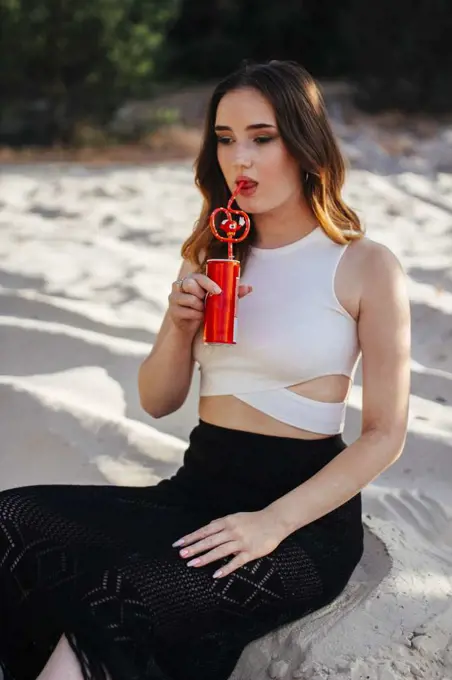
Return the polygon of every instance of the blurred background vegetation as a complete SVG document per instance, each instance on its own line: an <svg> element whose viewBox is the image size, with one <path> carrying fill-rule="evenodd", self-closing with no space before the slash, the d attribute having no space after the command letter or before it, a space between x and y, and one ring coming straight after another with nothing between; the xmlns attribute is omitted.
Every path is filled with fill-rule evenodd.
<svg viewBox="0 0 452 680"><path fill-rule="evenodd" d="M284 0L274 3L251 0L1 0L0 77L0 145L92 145L137 140L169 123L178 123L180 114L174 92L191 92L195 103L194 122L202 107L204 93L220 77L237 67L242 59L290 58L301 62L317 79L349 84L355 105L368 112L387 110L438 115L452 111L452 89L450 79L452 68L452 8L450 0L381 0L369 4L360 0ZM162 103L157 108L139 107L150 100ZM134 125L125 124L133 108Z"/></svg>

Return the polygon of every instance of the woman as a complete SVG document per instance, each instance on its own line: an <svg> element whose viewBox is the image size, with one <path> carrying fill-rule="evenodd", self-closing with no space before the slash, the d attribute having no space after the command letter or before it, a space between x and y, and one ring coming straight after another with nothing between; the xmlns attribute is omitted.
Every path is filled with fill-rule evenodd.
<svg viewBox="0 0 452 680"><path fill-rule="evenodd" d="M208 109L204 141L196 165L196 181L206 200L197 226L182 248L183 261L157 341L138 372L142 407L156 419L179 409L187 396L196 360L202 368L198 423L192 431L183 464L174 476L150 488L40 486L7 491L1 495L1 659L9 680L72 678L124 680L227 680L245 646L251 641L334 600L343 590L362 555L361 490L400 456L405 442L409 388L409 307L402 269L391 251L365 237L357 216L340 198L345 169L319 93L311 77L295 63L273 61L267 64L245 65L217 86ZM233 347L204 346L201 338L205 293L222 294L204 272L206 259L224 252L207 227L212 209L225 205L238 180L246 181L236 203L253 218L250 236L235 250L242 261L245 281L239 289L239 342ZM347 397L360 354L363 368L363 415L361 436L348 447L342 437Z"/></svg>

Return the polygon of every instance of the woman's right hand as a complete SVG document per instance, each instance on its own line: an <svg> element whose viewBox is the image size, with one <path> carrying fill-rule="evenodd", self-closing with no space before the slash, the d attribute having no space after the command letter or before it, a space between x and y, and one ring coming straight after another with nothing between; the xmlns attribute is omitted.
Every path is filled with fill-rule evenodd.
<svg viewBox="0 0 452 680"><path fill-rule="evenodd" d="M214 281L202 273L193 272L184 277L181 284L174 282L172 286L172 290L168 298L169 302L169 315L177 329L190 336L194 336L199 328L204 317L205 298L207 293L214 294L219 294L221 290ZM240 298L252 292L252 285L239 284L238 298Z"/></svg>

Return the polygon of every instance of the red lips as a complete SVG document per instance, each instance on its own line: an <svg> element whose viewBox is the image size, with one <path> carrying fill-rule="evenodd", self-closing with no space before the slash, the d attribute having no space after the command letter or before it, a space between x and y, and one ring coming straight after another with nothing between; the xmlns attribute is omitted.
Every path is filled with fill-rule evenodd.
<svg viewBox="0 0 452 680"><path fill-rule="evenodd" d="M236 184L243 182L242 190L249 190L257 186L258 183L251 178L247 176L239 176L236 180Z"/></svg>

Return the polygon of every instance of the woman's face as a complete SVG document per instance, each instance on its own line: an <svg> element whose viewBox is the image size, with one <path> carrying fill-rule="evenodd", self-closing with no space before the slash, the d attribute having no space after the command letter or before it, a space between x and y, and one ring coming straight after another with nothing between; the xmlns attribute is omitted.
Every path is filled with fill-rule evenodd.
<svg viewBox="0 0 452 680"><path fill-rule="evenodd" d="M279 207L289 201L300 197L301 185L299 164L288 152L279 133L273 108L266 98L254 89L248 88L232 91L223 96L218 106L215 127L215 131L218 139L217 156L219 164L231 193L235 190L237 179L242 176L249 178L250 183L246 185L237 199L240 208L254 214L264 213Z"/></svg>

